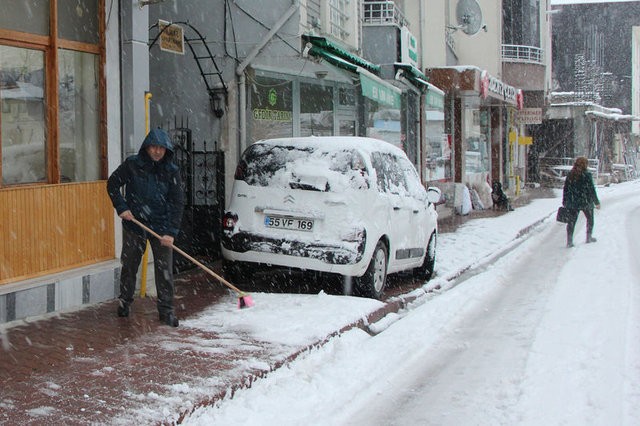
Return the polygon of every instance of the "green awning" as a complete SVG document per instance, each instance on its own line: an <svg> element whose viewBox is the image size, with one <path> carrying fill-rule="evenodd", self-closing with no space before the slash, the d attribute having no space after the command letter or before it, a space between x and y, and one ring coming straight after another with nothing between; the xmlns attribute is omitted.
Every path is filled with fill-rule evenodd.
<svg viewBox="0 0 640 426"><path fill-rule="evenodd" d="M362 95L377 102L391 107L392 108L399 109L401 105L401 95L402 91L398 88L388 83L363 69L360 69L359 71Z"/></svg>
<svg viewBox="0 0 640 426"><path fill-rule="evenodd" d="M425 98L425 105L429 108L440 109L444 109L444 98L445 94L442 90L431 84L427 80L429 79L420 70L411 64L395 63L394 65L396 69L402 69L406 78L414 84L420 86L426 89Z"/></svg>
<svg viewBox="0 0 640 426"><path fill-rule="evenodd" d="M326 50L314 46L309 50L309 54L315 56L320 57L324 59L330 63L340 68L342 68L352 72L357 72L358 66L335 55Z"/></svg>
<svg viewBox="0 0 640 426"><path fill-rule="evenodd" d="M328 61L335 60L334 58L329 59L329 55L338 58L345 62L340 62L334 65L353 71L351 67L354 65L365 69L372 72L380 72L380 66L372 63L342 48L333 42L324 37L309 35L303 35L302 37L305 42L312 44L312 48L309 52L310 54L314 54L328 60ZM326 56L319 53L320 50L328 54Z"/></svg>
<svg viewBox="0 0 640 426"><path fill-rule="evenodd" d="M428 83L428 88L425 97L425 106L429 108L438 109L444 110L444 93L440 89Z"/></svg>
<svg viewBox="0 0 640 426"><path fill-rule="evenodd" d="M417 68L411 64L399 63L395 63L394 66L396 69L401 69L407 72L406 77L411 80L415 80L420 84L428 82L428 77Z"/></svg>

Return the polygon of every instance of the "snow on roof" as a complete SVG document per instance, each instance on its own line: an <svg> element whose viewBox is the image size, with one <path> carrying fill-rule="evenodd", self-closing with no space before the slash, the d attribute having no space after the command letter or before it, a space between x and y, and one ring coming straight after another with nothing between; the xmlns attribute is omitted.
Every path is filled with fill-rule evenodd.
<svg viewBox="0 0 640 426"><path fill-rule="evenodd" d="M592 116L600 118L608 119L616 121L640 121L640 117L635 116L631 115L626 115L618 113L607 113L596 111L586 111L585 114L587 116Z"/></svg>
<svg viewBox="0 0 640 426"><path fill-rule="evenodd" d="M477 66L471 65L460 65L456 66L442 66L432 67L429 69L452 69L461 72L468 70L472 70L483 71L482 69Z"/></svg>

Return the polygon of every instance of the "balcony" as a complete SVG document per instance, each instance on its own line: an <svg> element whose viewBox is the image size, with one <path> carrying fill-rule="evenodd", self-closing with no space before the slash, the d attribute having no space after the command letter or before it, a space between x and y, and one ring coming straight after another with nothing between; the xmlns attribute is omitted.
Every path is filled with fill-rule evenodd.
<svg viewBox="0 0 640 426"><path fill-rule="evenodd" d="M397 7L393 1L372 1L363 3L364 9L363 13L364 15L363 20L365 25L394 25L399 27L408 26L409 23L404 16L401 10Z"/></svg>
<svg viewBox="0 0 640 426"><path fill-rule="evenodd" d="M540 48L532 46L502 44L502 62L511 62L526 63L544 65L544 51Z"/></svg>

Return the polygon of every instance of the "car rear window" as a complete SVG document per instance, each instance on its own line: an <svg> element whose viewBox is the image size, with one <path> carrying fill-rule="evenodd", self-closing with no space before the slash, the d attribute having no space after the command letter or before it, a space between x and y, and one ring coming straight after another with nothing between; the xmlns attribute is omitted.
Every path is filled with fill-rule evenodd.
<svg viewBox="0 0 640 426"><path fill-rule="evenodd" d="M362 156L355 150L325 150L321 148L305 146L300 147L287 145L271 145L258 143L251 146L246 150L236 172L235 178L253 186L274 187L310 190L329 192L340 192L348 188L355 189L365 189L369 187L368 178L369 174Z"/></svg>

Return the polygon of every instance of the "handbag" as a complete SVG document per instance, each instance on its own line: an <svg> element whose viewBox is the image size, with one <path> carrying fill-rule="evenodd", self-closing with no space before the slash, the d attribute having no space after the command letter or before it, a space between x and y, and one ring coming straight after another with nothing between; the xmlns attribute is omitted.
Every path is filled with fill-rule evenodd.
<svg viewBox="0 0 640 426"><path fill-rule="evenodd" d="M562 206L561 205L558 209L556 216L556 221L563 223L568 223L570 219L570 215L569 211L566 207Z"/></svg>

